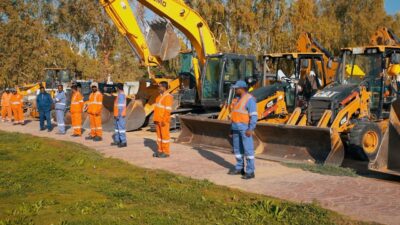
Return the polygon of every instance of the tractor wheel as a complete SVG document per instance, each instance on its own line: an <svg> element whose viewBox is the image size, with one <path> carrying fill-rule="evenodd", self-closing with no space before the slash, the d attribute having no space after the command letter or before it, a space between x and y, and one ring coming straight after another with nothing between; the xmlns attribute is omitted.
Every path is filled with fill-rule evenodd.
<svg viewBox="0 0 400 225"><path fill-rule="evenodd" d="M375 123L367 121L358 121L354 127L350 132L349 137L349 142L351 149L361 156L362 158L370 161L375 159L380 145L382 141L382 133L379 127Z"/></svg>

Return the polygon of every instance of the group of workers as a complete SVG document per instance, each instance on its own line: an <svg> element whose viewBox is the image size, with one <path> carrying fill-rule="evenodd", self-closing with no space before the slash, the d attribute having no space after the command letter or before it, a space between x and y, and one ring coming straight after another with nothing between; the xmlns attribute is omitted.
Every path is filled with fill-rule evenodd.
<svg viewBox="0 0 400 225"><path fill-rule="evenodd" d="M82 136L82 121L83 113L87 112L90 124L90 133L85 139L87 140L102 141L102 118L101 116L103 104L103 95L99 90L98 83L94 82L91 85L91 92L88 101L84 102L83 96L79 90L78 84L71 85L71 90L72 92L70 102L71 102L70 109L72 137L78 137ZM57 134L63 135L66 134L65 117L67 102L67 96L62 85L58 85L58 89L53 100L44 87L40 87L40 92L36 99L37 101L37 107L39 114L41 131L46 130L44 124L47 120L47 130L51 131L52 128L50 114L53 104L55 112L58 130ZM123 84L117 84L117 96L114 103L114 111L115 127L114 142L110 145L121 147L127 147L125 124L126 106L126 97L123 91Z"/></svg>
<svg viewBox="0 0 400 225"><path fill-rule="evenodd" d="M233 102L231 106L231 135L233 146L233 150L236 160L236 166L227 173L233 175L242 175L242 179L251 179L255 177L254 151L253 136L257 120L257 115L256 100L247 90L248 86L245 81L238 81L234 86L237 98ZM84 102L82 94L80 93L77 85L72 85L71 90L72 90L70 111L73 134L70 136L79 137L82 135L82 121L83 111L88 113L90 124L90 132L85 140L102 141L102 121L101 116L103 104L103 95L99 90L98 83L91 83L91 92L88 101ZM156 99L154 114L154 121L156 128L158 150L152 157L165 158L170 157L170 122L173 103L173 97L168 91L168 83L164 81L159 83L159 95ZM46 92L44 87L40 87L40 92L37 97L37 108L40 116L40 131L46 130L44 124L45 120L47 121L47 131L51 131L52 127L50 114L53 104L56 114L56 120L58 128L57 134L65 134L66 132L64 119L65 117L67 98L62 85L59 85L54 99ZM117 95L114 102L114 117L115 131L111 145L121 147L127 147L126 128L126 98L122 84L117 84ZM22 98L12 89L13 95L7 88L2 97L2 117L4 121L10 114L10 105L14 115L15 123L23 123L18 110L16 108L20 106L22 111Z"/></svg>
<svg viewBox="0 0 400 225"><path fill-rule="evenodd" d="M16 89L10 89L8 87L2 95L1 100L1 113L2 121L5 122L12 122L13 120L14 125L23 125L25 124L23 107L23 99L22 95L19 94Z"/></svg>

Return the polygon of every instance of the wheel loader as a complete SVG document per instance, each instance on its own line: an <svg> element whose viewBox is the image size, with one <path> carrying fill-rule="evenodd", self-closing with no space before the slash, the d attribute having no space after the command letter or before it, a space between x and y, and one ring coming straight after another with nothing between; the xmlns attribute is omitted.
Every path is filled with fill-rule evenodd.
<svg viewBox="0 0 400 225"><path fill-rule="evenodd" d="M332 66L332 61L326 62L324 53L317 53L309 52L307 53L283 53L269 54L264 56L264 78L266 85L256 89L250 93L257 99L258 123L267 123L282 124L288 122L292 113L298 115L306 110L310 97L318 90L332 82L331 77L327 75L326 70ZM231 89L227 101L217 116L216 115L207 117L195 115L180 116L182 131L176 142L197 146L199 145L230 152L231 150L231 143L228 135L231 131L229 118L231 102L235 91ZM263 151L262 143L255 137L256 152Z"/></svg>
<svg viewBox="0 0 400 225"><path fill-rule="evenodd" d="M294 161L340 165L345 157L345 151L350 155L355 155L370 162L371 169L396 173L400 172L399 159L400 154L399 141L399 112L398 85L395 78L399 75L400 71L392 71L400 65L400 47L379 45L366 47L346 48L342 49L342 59L338 69L335 82L319 91L310 98L306 113L302 117L298 117L290 124L258 124L255 132L264 149L256 157L281 161Z"/></svg>

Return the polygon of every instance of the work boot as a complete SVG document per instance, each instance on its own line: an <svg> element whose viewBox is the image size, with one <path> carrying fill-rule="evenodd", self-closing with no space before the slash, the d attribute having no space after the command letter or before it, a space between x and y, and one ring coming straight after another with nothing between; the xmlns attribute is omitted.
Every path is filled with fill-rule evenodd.
<svg viewBox="0 0 400 225"><path fill-rule="evenodd" d="M97 136L93 138L93 141L97 142L102 141L102 137Z"/></svg>
<svg viewBox="0 0 400 225"><path fill-rule="evenodd" d="M120 143L118 142L113 142L109 145L114 146L119 146Z"/></svg>
<svg viewBox="0 0 400 225"><path fill-rule="evenodd" d="M169 154L161 153L161 155L160 153L158 157L161 158L168 158L169 156Z"/></svg>
<svg viewBox="0 0 400 225"><path fill-rule="evenodd" d="M76 134L72 134L71 137L80 137L82 135Z"/></svg>
<svg viewBox="0 0 400 225"><path fill-rule="evenodd" d="M153 157L157 157L158 158L160 154L161 153L156 152L154 154L153 152Z"/></svg>
<svg viewBox="0 0 400 225"><path fill-rule="evenodd" d="M246 174L242 176L242 179L248 180L254 178L255 178L255 174L253 173L249 173L251 174L246 173Z"/></svg>
<svg viewBox="0 0 400 225"><path fill-rule="evenodd" d="M245 174L245 173L244 169L238 170L235 169L231 170L227 173L230 175L240 175L244 176Z"/></svg>
<svg viewBox="0 0 400 225"><path fill-rule="evenodd" d="M121 148L127 147L127 143L119 143L118 147Z"/></svg>
<svg viewBox="0 0 400 225"><path fill-rule="evenodd" d="M40 132L41 131L47 130L44 128L40 128Z"/></svg>
<svg viewBox="0 0 400 225"><path fill-rule="evenodd" d="M93 140L95 138L91 136L87 136L86 138L85 136L85 140Z"/></svg>

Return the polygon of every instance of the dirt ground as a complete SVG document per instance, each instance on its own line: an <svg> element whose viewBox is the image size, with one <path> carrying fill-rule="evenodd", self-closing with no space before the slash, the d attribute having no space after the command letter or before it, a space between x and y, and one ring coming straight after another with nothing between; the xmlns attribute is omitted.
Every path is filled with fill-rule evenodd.
<svg viewBox="0 0 400 225"><path fill-rule="evenodd" d="M155 134L147 131L128 132L128 148L122 149L110 146L112 133L105 133L103 141L98 143L84 140L84 138L76 138L70 137L71 129L67 135L56 135L56 128L53 132L39 131L38 121L33 121L24 126L14 126L8 123L0 123L0 129L4 131L26 133L38 136L81 143L109 157L118 158L140 167L164 170L198 179L206 179L217 184L237 188L242 190L266 195L297 202L318 202L322 207L330 209L358 220L371 221L386 224L400 224L400 180L377 179L365 176L355 177L343 177L322 175L284 166L280 163L262 160L256 160L256 179L248 181L243 180L238 176L227 175L228 170L233 167L235 159L232 155L200 148L171 143L172 156L167 159L152 158L152 154L156 149ZM176 137L179 133L175 133L171 136Z"/></svg>

